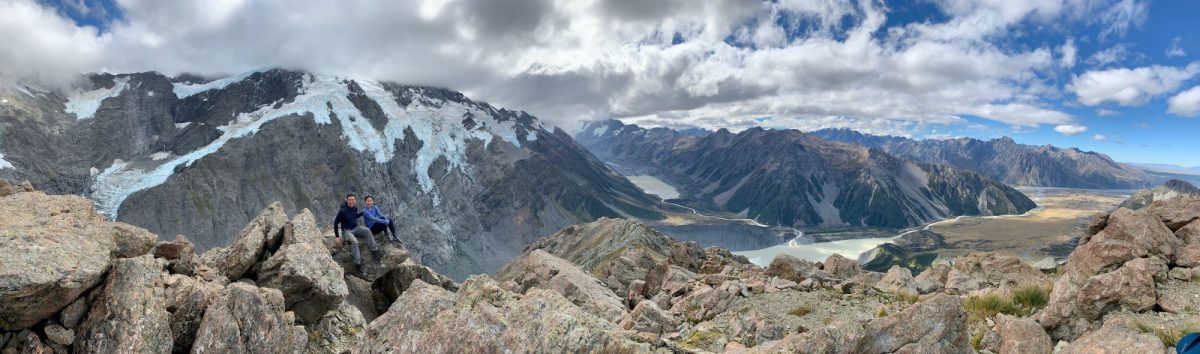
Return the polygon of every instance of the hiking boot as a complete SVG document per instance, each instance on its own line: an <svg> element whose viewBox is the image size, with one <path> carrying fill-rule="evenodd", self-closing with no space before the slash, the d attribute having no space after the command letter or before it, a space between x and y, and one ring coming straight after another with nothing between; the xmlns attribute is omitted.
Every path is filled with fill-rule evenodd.
<svg viewBox="0 0 1200 354"><path fill-rule="evenodd" d="M364 269L362 265L360 264L355 264L354 266L355 270L358 275L365 275Z"/></svg>

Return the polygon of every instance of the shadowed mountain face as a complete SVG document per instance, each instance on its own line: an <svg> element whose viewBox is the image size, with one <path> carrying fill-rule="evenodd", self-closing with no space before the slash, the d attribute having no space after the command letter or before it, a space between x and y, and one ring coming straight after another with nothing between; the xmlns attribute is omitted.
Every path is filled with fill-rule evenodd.
<svg viewBox="0 0 1200 354"><path fill-rule="evenodd" d="M916 163L896 158L882 150L826 140L795 130L750 129L737 134L722 130L706 135L682 134L666 128L646 129L612 120L586 125L575 138L599 157L624 172L651 174L674 182L685 195L685 203L704 209L735 213L766 224L790 226L869 227L898 228L912 226L956 215L992 215L1022 213L1035 207L1034 203L1018 191L975 173L940 165Z"/></svg>
<svg viewBox="0 0 1200 354"><path fill-rule="evenodd" d="M226 245L257 211L278 199L289 213L312 208L322 225L330 222L346 193L371 194L396 223L403 239L421 261L455 277L491 270L519 253L524 245L565 226L602 217L660 218L655 200L598 161L563 131L546 125L524 112L499 109L448 90L333 77L283 70L244 73L216 81L172 79L155 73L92 76L84 92L64 94L20 88L0 89L8 104L0 106L0 153L9 166L0 166L0 176L28 180L49 192L87 195L107 216L146 228L160 235L187 234L201 250Z"/></svg>
<svg viewBox="0 0 1200 354"><path fill-rule="evenodd" d="M1200 189L1185 181L1173 179L1157 187L1139 191L1131 196L1119 206L1131 209L1140 209L1154 202L1182 197L1193 197L1200 196Z"/></svg>
<svg viewBox="0 0 1200 354"><path fill-rule="evenodd" d="M901 137L868 135L847 129L825 129L810 133L825 139L852 143L881 149L897 157L923 162L943 164L974 171L988 177L1011 185L1100 189L1117 189L1140 188L1151 185L1155 179L1140 169L1115 162L1107 156L1099 153L1081 151L1074 148L1059 148L1047 145L1037 146L1018 144L1008 137L985 141L968 138L944 140L915 140Z"/></svg>

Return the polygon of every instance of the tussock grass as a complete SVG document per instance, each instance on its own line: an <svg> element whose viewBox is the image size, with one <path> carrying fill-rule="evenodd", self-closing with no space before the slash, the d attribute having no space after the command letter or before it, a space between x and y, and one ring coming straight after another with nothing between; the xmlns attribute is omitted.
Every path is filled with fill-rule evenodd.
<svg viewBox="0 0 1200 354"><path fill-rule="evenodd" d="M807 305L803 305L795 308L788 312L790 314L797 317L802 317L812 312L813 308Z"/></svg>
<svg viewBox="0 0 1200 354"><path fill-rule="evenodd" d="M1134 324L1139 331L1156 336L1167 347L1173 347L1185 336L1190 333L1200 332L1200 326L1190 325L1178 327L1154 326L1139 321Z"/></svg>
<svg viewBox="0 0 1200 354"><path fill-rule="evenodd" d="M999 313L1011 315L1016 315L1021 311L1020 307L1013 303L1010 298L999 294L993 293L980 296L970 296L964 303L964 308L970 317L978 320L994 316Z"/></svg>
<svg viewBox="0 0 1200 354"><path fill-rule="evenodd" d="M919 295L917 294L906 291L901 291L893 293L897 299L911 305L915 303L919 300Z"/></svg>
<svg viewBox="0 0 1200 354"><path fill-rule="evenodd" d="M970 296L964 304L964 308L973 319L981 319L994 316L999 313L1015 316L1023 317L1031 315L1048 305L1051 287L1040 284L1025 284L1004 292L996 292L979 296Z"/></svg>
<svg viewBox="0 0 1200 354"><path fill-rule="evenodd" d="M1017 287L1011 291L1012 302L1021 307L1021 311L1023 315L1030 315L1045 307L1048 303L1051 290L1049 287L1037 284L1028 284Z"/></svg>

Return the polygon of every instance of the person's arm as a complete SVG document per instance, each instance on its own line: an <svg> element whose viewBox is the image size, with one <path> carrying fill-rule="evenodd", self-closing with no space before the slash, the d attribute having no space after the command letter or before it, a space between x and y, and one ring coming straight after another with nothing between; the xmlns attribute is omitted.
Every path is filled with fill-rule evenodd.
<svg viewBox="0 0 1200 354"><path fill-rule="evenodd" d="M341 218L340 211L335 217L333 224L333 226L334 238L340 237L338 232L341 224Z"/></svg>
<svg viewBox="0 0 1200 354"><path fill-rule="evenodd" d="M385 220L380 218L379 214L377 209L372 208L370 209L365 209L363 214L365 221L369 224L384 223Z"/></svg>

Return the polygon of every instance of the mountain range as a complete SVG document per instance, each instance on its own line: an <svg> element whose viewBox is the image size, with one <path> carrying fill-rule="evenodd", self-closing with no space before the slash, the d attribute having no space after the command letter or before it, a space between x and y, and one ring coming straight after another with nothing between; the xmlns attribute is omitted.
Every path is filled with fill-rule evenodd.
<svg viewBox="0 0 1200 354"><path fill-rule="evenodd" d="M915 162L896 157L881 149L831 141L796 130L749 129L736 134L724 129L708 134L687 134L664 128L647 129L613 120L589 123L576 134L576 139L600 158L626 174L648 174L665 180L679 188L683 196L680 202L695 208L736 214L769 225L796 226L904 228L956 215L994 215L1023 213L1035 207L1035 203L1018 191L974 172L943 165Z"/></svg>
<svg viewBox="0 0 1200 354"><path fill-rule="evenodd" d="M824 129L810 133L825 139L847 142L881 149L895 156L916 161L948 165L977 172L996 180L1012 185L1027 186L1102 189L1129 189L1149 187L1158 180L1141 169L1116 162L1104 154L1071 148L1060 148L1048 145L1036 146L1020 144L1007 137L989 140L966 138L940 140L936 139L918 140L893 136L874 136L847 129Z"/></svg>
<svg viewBox="0 0 1200 354"><path fill-rule="evenodd" d="M1180 180L1173 179L1157 187L1136 192L1120 204L1121 207L1132 209L1140 209L1154 202L1181 197L1200 197L1200 189L1190 183Z"/></svg>
<svg viewBox="0 0 1200 354"><path fill-rule="evenodd" d="M418 260L456 278L489 270L514 257L535 238L569 225L605 217L661 218L658 202L596 159L567 134L524 112L500 109L449 90L270 68L207 81L193 76L168 77L155 72L89 75L83 88L69 93L20 86L0 88L0 177L28 180L50 193L85 195L95 202L100 212L116 220L138 225L160 235L187 234L200 250L229 244L245 222L274 200L279 200L288 213L311 208L321 220L331 220L346 193L373 194L386 213L399 222L399 232Z"/></svg>

